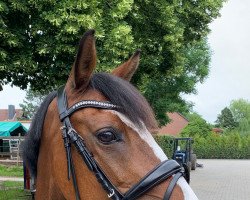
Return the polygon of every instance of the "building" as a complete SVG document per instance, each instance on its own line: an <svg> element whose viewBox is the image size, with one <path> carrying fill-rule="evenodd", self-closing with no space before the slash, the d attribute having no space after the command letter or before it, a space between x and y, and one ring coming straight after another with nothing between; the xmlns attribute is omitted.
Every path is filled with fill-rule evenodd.
<svg viewBox="0 0 250 200"><path fill-rule="evenodd" d="M20 136L24 136L27 132L29 130L20 123L21 122L16 121L3 121L5 122L0 122L0 135L1 139L3 137Z"/></svg>
<svg viewBox="0 0 250 200"><path fill-rule="evenodd" d="M17 121L17 119L22 117L23 111L22 113L22 109L15 109L15 106L14 105L10 105L9 104L8 109L0 109L0 121Z"/></svg>
<svg viewBox="0 0 250 200"><path fill-rule="evenodd" d="M188 125L189 121L181 114L177 112L172 112L174 113L167 113L168 118L169 116L170 122L164 126L162 126L158 132L159 135L167 135L178 136L184 128Z"/></svg>
<svg viewBox="0 0 250 200"><path fill-rule="evenodd" d="M0 122L0 155L1 157L10 156L12 160L13 159L17 159L17 157L19 157L20 148L20 144L21 142L24 138L20 136L24 136L27 132L28 131L20 122L14 121L3 121L5 122Z"/></svg>
<svg viewBox="0 0 250 200"><path fill-rule="evenodd" d="M30 121L16 121L22 117L23 113L21 109L15 109L15 105L10 105L9 104L8 109L0 109L0 157L10 157L11 159L15 159L19 158L20 143L24 138L23 136L26 134L30 125Z"/></svg>
<svg viewBox="0 0 250 200"><path fill-rule="evenodd" d="M217 133L215 134L219 134L218 135L223 133L223 129L219 128L212 128L212 132Z"/></svg>

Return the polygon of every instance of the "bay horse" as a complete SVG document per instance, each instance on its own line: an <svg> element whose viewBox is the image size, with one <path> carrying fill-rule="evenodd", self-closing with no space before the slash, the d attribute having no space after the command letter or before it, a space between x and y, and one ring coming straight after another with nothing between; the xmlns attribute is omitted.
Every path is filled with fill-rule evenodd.
<svg viewBox="0 0 250 200"><path fill-rule="evenodd" d="M35 199L54 200L60 199L95 200L111 199L116 200L131 200L135 199L150 200L168 199L173 200L197 200L196 196L183 177L180 166L174 161L168 160L162 149L158 146L150 132L154 132L158 127L152 109L136 88L129 83L139 64L140 50L136 51L129 60L113 70L111 74L105 73L93 73L96 66L95 30L90 30L85 33L80 41L78 52L70 74L65 86L49 94L39 108L31 124L30 130L24 143L23 156L25 162L31 171L31 175L35 177L36 189Z"/></svg>

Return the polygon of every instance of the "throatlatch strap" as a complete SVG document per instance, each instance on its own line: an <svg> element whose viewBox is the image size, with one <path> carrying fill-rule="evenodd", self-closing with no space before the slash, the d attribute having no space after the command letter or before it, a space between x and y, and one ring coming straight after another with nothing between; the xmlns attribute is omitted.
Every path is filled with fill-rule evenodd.
<svg viewBox="0 0 250 200"><path fill-rule="evenodd" d="M77 184L77 182L75 172L74 166L71 153L70 151L70 163L69 163L71 167L70 166L72 177L73 183L75 191L76 200L80 200L80 196L79 191Z"/></svg>

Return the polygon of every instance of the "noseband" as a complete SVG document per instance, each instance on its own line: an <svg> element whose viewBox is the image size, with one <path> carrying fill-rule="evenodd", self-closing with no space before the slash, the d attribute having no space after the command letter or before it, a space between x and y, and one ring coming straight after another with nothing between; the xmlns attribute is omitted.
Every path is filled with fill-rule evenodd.
<svg viewBox="0 0 250 200"><path fill-rule="evenodd" d="M136 199L147 192L149 190L163 181L174 175L173 179L172 179L164 196L164 200L169 200L173 190L178 180L183 174L182 170L180 166L176 161L172 160L168 160L164 161L158 165L152 170L136 184L131 188L124 194L121 194L117 188L111 182L100 167L94 158L92 154L87 148L83 139L76 131L72 126L69 118L71 114L75 112L80 109L87 108L92 108L114 110L119 110L119 107L109 102L92 101L81 101L69 108L67 102L67 97L63 86L57 91L57 99L60 119L63 125L61 127L64 144L66 151L67 162L68 176L68 181L72 175L72 178L76 196L76 200L80 200L80 197L71 153L71 144L73 144L82 158L85 163L90 171L92 171L98 181L106 192L109 198L113 200L132 200Z"/></svg>

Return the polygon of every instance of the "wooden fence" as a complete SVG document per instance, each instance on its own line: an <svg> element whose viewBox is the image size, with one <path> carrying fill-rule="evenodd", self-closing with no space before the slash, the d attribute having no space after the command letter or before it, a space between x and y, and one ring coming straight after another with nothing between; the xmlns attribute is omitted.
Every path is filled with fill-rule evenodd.
<svg viewBox="0 0 250 200"><path fill-rule="evenodd" d="M0 157L5 158L9 158L18 164L20 161L21 163L21 150L20 146L25 137L21 136L12 136L8 137L0 137Z"/></svg>

